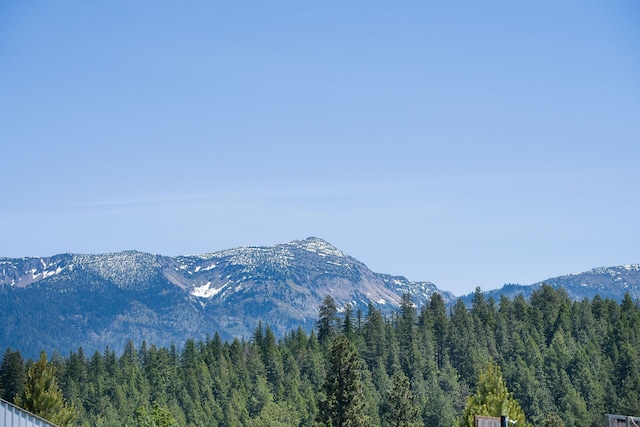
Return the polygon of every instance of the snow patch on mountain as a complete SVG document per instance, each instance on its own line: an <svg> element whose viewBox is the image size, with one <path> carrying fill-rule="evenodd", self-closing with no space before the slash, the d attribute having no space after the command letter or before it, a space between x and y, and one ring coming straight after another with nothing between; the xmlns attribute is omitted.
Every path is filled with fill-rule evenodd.
<svg viewBox="0 0 640 427"><path fill-rule="evenodd" d="M211 281L203 285L193 288L190 295L201 298L212 298L218 294L226 287L233 282L230 281L218 288L212 287Z"/></svg>

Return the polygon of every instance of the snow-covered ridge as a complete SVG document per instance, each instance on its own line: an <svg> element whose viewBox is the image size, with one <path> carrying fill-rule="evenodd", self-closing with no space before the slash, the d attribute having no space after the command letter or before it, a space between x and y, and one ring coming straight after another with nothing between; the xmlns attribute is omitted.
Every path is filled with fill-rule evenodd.
<svg viewBox="0 0 640 427"><path fill-rule="evenodd" d="M582 283L579 285L583 287L598 288L603 287L598 283L593 282L597 276L603 276L612 278L614 282L623 287L628 287L627 279L631 278L640 272L640 264L628 264L614 267L601 267L595 268L584 273L573 273L563 277L568 277L566 278L582 276L583 277L593 277L588 281L591 283Z"/></svg>
<svg viewBox="0 0 640 427"><path fill-rule="evenodd" d="M114 283L119 286L126 287L148 282L157 271L161 265L156 255L133 251L98 255L81 254L65 255L58 255L46 258L24 258L15 260L3 259L0 263L0 282L18 286L27 286L32 283L71 271L79 267L95 272L99 276Z"/></svg>
<svg viewBox="0 0 640 427"><path fill-rule="evenodd" d="M321 239L313 237L311 237L301 241L295 241L290 244L297 245L304 250L313 253L317 254L322 257L331 256L345 258L349 256L346 254L327 242Z"/></svg>
<svg viewBox="0 0 640 427"><path fill-rule="evenodd" d="M123 252L99 255L74 255L73 260L75 264L81 265L90 270L96 272L99 276L112 282L121 287L129 287L134 285L148 282L153 276L157 274L158 269L162 266L157 255L134 251Z"/></svg>
<svg viewBox="0 0 640 427"><path fill-rule="evenodd" d="M604 267L593 270L601 274L618 275L630 272L640 272L640 264L629 264L616 267Z"/></svg>
<svg viewBox="0 0 640 427"><path fill-rule="evenodd" d="M40 280L61 274L62 272L73 268L73 264L70 264L70 256L58 255L57 256L45 258L28 258L10 259L6 258L0 259L0 285L4 284L11 286L24 287Z"/></svg>
<svg viewBox="0 0 640 427"><path fill-rule="evenodd" d="M628 264L614 267L600 267L592 269L586 272L573 273L568 276L576 276L586 274L591 274L606 275L614 277L625 273L636 272L640 272L640 264Z"/></svg>
<svg viewBox="0 0 640 427"><path fill-rule="evenodd" d="M275 247L246 247L231 249L204 255L195 255L196 258L205 262L195 262L189 257L180 257L179 262L180 266L179 268L187 271L191 274L208 272L213 270L219 266L226 265L233 265L242 266L244 271L249 273L259 269L268 268L272 270L287 272L292 265L294 255L288 248L277 246Z"/></svg>
<svg viewBox="0 0 640 427"><path fill-rule="evenodd" d="M307 239L268 247L245 246L211 253L177 257L179 268L189 274L193 274L210 271L221 265L235 265L242 266L244 272L251 273L257 270L267 269L284 273L289 272L295 262L296 255L295 251L300 250L317 255L322 258L331 257L349 259L349 256L322 239L312 237ZM333 261L329 263L338 266L344 266L344 263Z"/></svg>

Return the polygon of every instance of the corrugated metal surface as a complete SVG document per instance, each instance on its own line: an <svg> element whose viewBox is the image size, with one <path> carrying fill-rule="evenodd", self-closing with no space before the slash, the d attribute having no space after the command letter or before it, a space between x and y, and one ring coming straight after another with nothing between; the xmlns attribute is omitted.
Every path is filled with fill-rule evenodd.
<svg viewBox="0 0 640 427"><path fill-rule="evenodd" d="M0 426L5 427L57 427L57 426L23 410L20 408L10 403L0 399Z"/></svg>

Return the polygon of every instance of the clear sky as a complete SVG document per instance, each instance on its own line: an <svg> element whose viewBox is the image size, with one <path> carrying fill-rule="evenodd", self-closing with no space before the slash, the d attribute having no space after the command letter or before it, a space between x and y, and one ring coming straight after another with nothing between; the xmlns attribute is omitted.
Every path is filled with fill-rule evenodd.
<svg viewBox="0 0 640 427"><path fill-rule="evenodd" d="M47 256L59 253L102 253L133 249L168 255L204 253L245 245L270 245L317 235L378 271L429 281L460 296L479 286L488 291L507 283L530 284L553 276L640 261L640 1L481 1L321 1L90 1L0 2L0 257Z"/></svg>

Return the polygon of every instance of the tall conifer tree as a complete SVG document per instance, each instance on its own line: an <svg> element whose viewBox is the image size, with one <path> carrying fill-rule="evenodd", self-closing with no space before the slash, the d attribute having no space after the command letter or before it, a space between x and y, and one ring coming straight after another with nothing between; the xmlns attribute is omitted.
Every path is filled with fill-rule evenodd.
<svg viewBox="0 0 640 427"><path fill-rule="evenodd" d="M386 401L384 405L384 418L390 427L420 427L424 425L420 417L419 409L416 396L412 393L409 380L405 374L399 369L394 375L391 381L391 384L386 393Z"/></svg>
<svg viewBox="0 0 640 427"><path fill-rule="evenodd" d="M26 379L24 363L20 352L7 349L0 365L0 398L13 403L14 398L23 391Z"/></svg>
<svg viewBox="0 0 640 427"><path fill-rule="evenodd" d="M371 425L366 413L366 401L363 390L362 378L362 363L358 355L356 348L345 336L341 335L335 338L330 347L329 352L328 368L324 385L324 398L320 405L318 420L323 426L340 427L365 427Z"/></svg>
<svg viewBox="0 0 640 427"><path fill-rule="evenodd" d="M16 405L21 407L32 413L52 422L58 426L65 427L71 424L77 416L77 412L74 406L70 406L65 403L62 392L59 387L55 375L55 369L47 361L47 357L44 351L42 351L39 360L28 370L27 381L23 393L15 399Z"/></svg>
<svg viewBox="0 0 640 427"><path fill-rule="evenodd" d="M495 417L506 416L511 420L515 421L517 426L526 426L525 416L523 411L519 404L508 390L502 376L501 370L497 364L489 362L485 372L480 373L477 388L475 395L469 397L468 401L462 416L458 424L459 427L474 427L474 415L490 416Z"/></svg>

